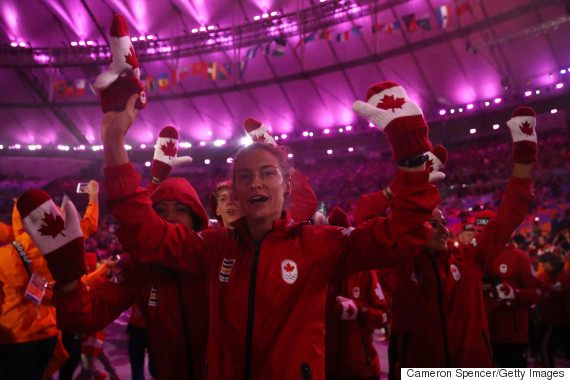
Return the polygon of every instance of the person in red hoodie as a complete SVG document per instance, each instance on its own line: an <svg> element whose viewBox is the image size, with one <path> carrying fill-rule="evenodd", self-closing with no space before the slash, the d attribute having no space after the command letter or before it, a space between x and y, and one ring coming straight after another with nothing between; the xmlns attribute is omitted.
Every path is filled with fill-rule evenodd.
<svg viewBox="0 0 570 380"><path fill-rule="evenodd" d="M502 202L495 217L489 220L480 233L468 243L453 247L448 246L449 231L446 227L446 220L441 210L436 209L429 220L433 228L433 233L423 252L412 259L394 267L397 285L392 297L392 332L390 343L392 347L390 361L395 368L391 368L392 377L399 377L399 369L406 367L490 367L494 365L482 292L482 277L508 241L512 233L524 219L532 199L530 174L531 164L536 161L537 149L535 126L536 116L532 108L522 107L514 111L511 119L507 122L514 142L514 168ZM355 215L378 214L384 211L392 198L390 186L381 193L366 198L361 204L368 206L368 210L355 211Z"/></svg>
<svg viewBox="0 0 570 380"><path fill-rule="evenodd" d="M327 286L334 275L373 269L417 254L429 239L431 228L425 224L440 198L435 187L427 182L428 174L425 169L425 152L430 150L431 144L427 138L427 125L418 106L408 98L402 87L389 81L372 87L370 96L374 112L383 112L387 118L380 118L377 125L386 132L399 168L392 189L394 193L393 212L389 218L378 218L362 228L346 229L330 226L316 226L305 223L292 223L289 214L284 211L284 199L291 191L291 168L283 151L268 142L256 142L241 150L234 160L233 191L243 216L234 223L236 229L213 229L196 233L181 225L165 222L156 215L144 190L139 188L140 176L135 172L124 147L124 138L136 115L135 105L138 95L130 97L123 111L106 113L102 125L102 138L105 148L107 202L112 213L120 222L118 236L124 247L141 261L157 263L186 272L184 276L201 278L209 285L210 303L210 331L205 372L205 379L324 379L324 314ZM402 107L394 111L377 108L376 103L384 97L398 97Z"/></svg>
<svg viewBox="0 0 570 380"><path fill-rule="evenodd" d="M349 274L334 279L329 284L327 292L325 323L325 371L327 380L351 380L366 379L371 380L380 378L380 364L378 355L373 343L373 331L385 326L388 321L387 304L374 270ZM328 216L328 224L346 228L350 227L349 218L339 207L335 207Z"/></svg>
<svg viewBox="0 0 570 380"><path fill-rule="evenodd" d="M56 289L52 302L56 308L58 327L64 331L89 333L97 331L110 323L136 302L140 306L142 315L146 321L150 348L155 360L158 379L201 379L208 331L208 299L206 283L187 276L181 276L179 272L155 265L137 263L127 260L120 264L118 270L111 281L106 281L89 291L82 282L57 280ZM170 178L163 181L151 195L152 206L160 217L172 223L177 223L199 231L207 227L208 223L207 216L193 187L183 178ZM73 263L66 262L69 271Z"/></svg>
<svg viewBox="0 0 570 380"><path fill-rule="evenodd" d="M495 361L498 367L509 368L527 368L527 352L529 345L529 307L540 301L540 282L535 273L528 255L523 251L517 248L512 244L507 244L499 253L487 273L491 280L482 285L487 304L490 337ZM497 280L498 284L491 284L493 278Z"/></svg>

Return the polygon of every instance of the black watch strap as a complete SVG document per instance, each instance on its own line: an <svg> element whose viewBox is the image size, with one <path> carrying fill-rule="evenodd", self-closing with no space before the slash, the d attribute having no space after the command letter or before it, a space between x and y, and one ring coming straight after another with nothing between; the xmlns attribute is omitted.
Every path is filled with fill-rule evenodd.
<svg viewBox="0 0 570 380"><path fill-rule="evenodd" d="M397 161L397 165L409 168L418 166L428 161L428 155L426 154L422 154L422 155L411 158L410 159Z"/></svg>

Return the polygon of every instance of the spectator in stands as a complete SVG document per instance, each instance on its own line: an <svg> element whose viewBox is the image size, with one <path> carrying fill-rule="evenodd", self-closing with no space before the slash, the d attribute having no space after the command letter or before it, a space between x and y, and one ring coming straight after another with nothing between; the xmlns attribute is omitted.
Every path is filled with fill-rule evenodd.
<svg viewBox="0 0 570 380"><path fill-rule="evenodd" d="M231 229L235 227L231 224L241 216L239 209L235 201L232 197L231 190L231 181L225 181L220 183L219 183L209 197L209 202L211 214L218 220L219 226Z"/></svg>

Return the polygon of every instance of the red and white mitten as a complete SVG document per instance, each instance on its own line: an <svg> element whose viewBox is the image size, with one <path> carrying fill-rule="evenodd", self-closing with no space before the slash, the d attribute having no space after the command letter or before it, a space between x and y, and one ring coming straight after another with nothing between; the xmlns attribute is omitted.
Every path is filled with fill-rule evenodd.
<svg viewBox="0 0 570 380"><path fill-rule="evenodd" d="M515 298L515 293L513 289L509 284L503 283L496 286L498 298L502 300L514 300Z"/></svg>
<svg viewBox="0 0 570 380"><path fill-rule="evenodd" d="M111 59L109 69L98 76L93 86L100 91L102 110L105 113L111 111L121 111L125 109L127 102L131 95L136 94L140 94L134 106L141 111L146 107L147 99L140 79L140 71L139 64L132 45L128 30L128 26L123 16L116 14L115 13L110 31L110 41Z"/></svg>
<svg viewBox="0 0 570 380"><path fill-rule="evenodd" d="M253 142L270 143L268 144L276 145L276 143L272 136L268 133L266 126L259 121L252 118L249 118L244 121L244 128L246 132Z"/></svg>
<svg viewBox="0 0 570 380"><path fill-rule="evenodd" d="M354 300L341 296L337 296L336 298L338 309L340 312L340 320L356 320L358 313L358 308Z"/></svg>
<svg viewBox="0 0 570 380"><path fill-rule="evenodd" d="M154 183L160 183L168 177L172 168L184 165L192 162L192 158L188 156L177 157L179 136L177 130L171 126L165 126L160 132L155 147L153 161L150 174Z"/></svg>
<svg viewBox="0 0 570 380"><path fill-rule="evenodd" d="M80 224L80 218L75 207L70 200L63 205L63 216L48 194L39 189L32 189L27 191L18 198L16 206L21 216L23 227L30 237L32 241L47 261L49 269L53 277L57 282L66 283L79 279L86 271L86 267L84 259L84 239Z"/></svg>
<svg viewBox="0 0 570 380"><path fill-rule="evenodd" d="M514 145L513 161L517 163L529 164L537 161L537 137L535 128L536 124L536 114L533 108L529 107L519 107L513 112L510 120L506 123L510 130Z"/></svg>
<svg viewBox="0 0 570 380"><path fill-rule="evenodd" d="M341 227L345 228L349 228L351 226L350 221L348 216L340 207L336 206L335 206L331 212L329 214L327 220L329 224L329 225Z"/></svg>
<svg viewBox="0 0 570 380"><path fill-rule="evenodd" d="M393 159L403 166L412 166L415 161L405 162L422 155L431 150L432 146L428 136L429 128L418 105L409 99L403 87L393 82L381 82L369 88L366 95L366 102L356 101L353 105L354 112L367 119L385 133L391 146Z"/></svg>
<svg viewBox="0 0 570 380"><path fill-rule="evenodd" d="M447 151L444 147L440 145L435 145L431 151L427 153L428 157L428 161L426 163L427 170L429 171L429 182L433 183L433 182L437 181L442 180L447 176L443 172L438 171L443 167L447 160Z"/></svg>

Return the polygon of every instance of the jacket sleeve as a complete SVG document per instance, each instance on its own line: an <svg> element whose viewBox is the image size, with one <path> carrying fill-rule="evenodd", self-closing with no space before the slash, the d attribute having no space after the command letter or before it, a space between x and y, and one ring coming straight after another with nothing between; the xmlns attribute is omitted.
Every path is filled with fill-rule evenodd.
<svg viewBox="0 0 570 380"><path fill-rule="evenodd" d="M383 294L377 277L373 271L362 272L361 290L362 289L366 291L365 298L366 302L358 302L360 312L358 315L358 320L361 326L371 330L383 327L388 322L387 309L387 304ZM363 308L368 311L362 312Z"/></svg>
<svg viewBox="0 0 570 380"><path fill-rule="evenodd" d="M98 225L99 209L99 205L93 202L89 202L84 216L80 222L80 226L82 231L85 238L87 238L97 231Z"/></svg>
<svg viewBox="0 0 570 380"><path fill-rule="evenodd" d="M308 182L308 178L297 170L295 170L291 178L291 196L293 203L288 211L294 221L299 222L309 219L315 214L318 204L317 198Z"/></svg>
<svg viewBox="0 0 570 380"><path fill-rule="evenodd" d="M413 257L421 252L431 237L432 229L427 221L432 214L434 209L441 200L438 192L434 185L428 182L428 172L405 172L398 169L391 188L394 195L391 206L391 213L387 218L378 217L365 223L349 233L345 231L348 239L344 259L339 261L339 272L348 273L368 270L391 266L398 264Z"/></svg>
<svg viewBox="0 0 570 380"><path fill-rule="evenodd" d="M85 284L88 288L90 288L97 283L98 283L102 276L104 276L106 271L107 271L107 267L106 263L104 263L101 265L96 269L92 272L86 274L81 277L81 282Z"/></svg>
<svg viewBox="0 0 570 380"><path fill-rule="evenodd" d="M0 243L10 243L15 240L15 236L14 234L13 227L2 222L0 222Z"/></svg>
<svg viewBox="0 0 570 380"><path fill-rule="evenodd" d="M105 281L90 291L88 291L85 285L80 281L74 290L67 292L55 292L51 302L56 308L57 327L62 331L74 333L91 333L99 331L115 320L121 313L129 308L135 301L122 285L116 283L111 281Z"/></svg>
<svg viewBox="0 0 570 380"><path fill-rule="evenodd" d="M135 261L150 263L156 263L180 271L191 273L197 276L203 276L203 265L206 261L205 253L205 241L201 233L197 233L180 224L173 224L165 221L157 215L153 208L146 189L138 186L142 180L130 162L125 164L105 169L106 180L104 186L108 194L107 204L111 213L120 223L117 236L122 245Z"/></svg>
<svg viewBox="0 0 570 380"><path fill-rule="evenodd" d="M357 226L369 220L379 216L382 213L389 207L390 203L386 198L383 193L383 191L379 191L374 193L361 195L356 204L354 211L355 224Z"/></svg>
<svg viewBox="0 0 570 380"><path fill-rule="evenodd" d="M480 256L481 264L486 268L490 268L495 258L505 246L512 234L519 226L527 215L530 203L535 198L531 191L531 178L525 178L511 177L507 186L502 202L498 209L496 214L470 244L474 245L476 254Z"/></svg>

